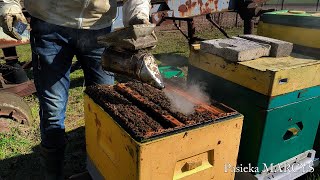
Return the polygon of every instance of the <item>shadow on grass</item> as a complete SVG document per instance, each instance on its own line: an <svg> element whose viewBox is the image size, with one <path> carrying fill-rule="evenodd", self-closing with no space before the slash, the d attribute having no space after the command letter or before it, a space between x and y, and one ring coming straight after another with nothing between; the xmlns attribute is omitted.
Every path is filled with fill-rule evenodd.
<svg viewBox="0 0 320 180"><path fill-rule="evenodd" d="M80 76L76 78L75 78L70 81L70 85L69 89L77 88L78 87L82 87L84 83L84 76Z"/></svg>
<svg viewBox="0 0 320 180"><path fill-rule="evenodd" d="M45 178L41 174L41 168L39 155L40 151L39 150L39 146L35 146L33 149L33 153L25 155L18 156L6 159L0 161L0 179L3 180L42 180ZM86 155L85 144L84 127L80 127L76 129L67 133L68 141L69 142L66 148L65 163L64 170L65 168L65 176L70 177L71 175L85 171L86 163Z"/></svg>
<svg viewBox="0 0 320 180"><path fill-rule="evenodd" d="M161 62L161 65L165 65L172 66L180 67L187 66L188 64L188 58L184 56L174 53L159 53L161 54L156 54L154 55L157 60Z"/></svg>

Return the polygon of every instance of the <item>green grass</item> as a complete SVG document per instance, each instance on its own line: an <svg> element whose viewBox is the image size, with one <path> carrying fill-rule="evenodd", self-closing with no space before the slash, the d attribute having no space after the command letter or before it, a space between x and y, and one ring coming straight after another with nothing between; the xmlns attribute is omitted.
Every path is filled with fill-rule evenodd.
<svg viewBox="0 0 320 180"><path fill-rule="evenodd" d="M13 125L10 131L5 133L0 133L0 178L9 179L29 179L31 180L42 179L40 174L39 153L40 134L39 133L39 117L38 112L39 108L37 99L34 95L23 98L29 105L31 109L34 119L31 126L29 127ZM85 170L85 158L86 160L84 133L83 95L84 86L83 73L80 69L71 74L71 87L70 89L65 124L69 142L66 151L66 162L65 167L67 176L80 172ZM177 65L178 63L184 69L189 52L187 41L178 31L171 31L169 32L157 32L159 43L153 52L159 60L159 64ZM29 45L24 45L17 48L21 61L29 61L31 58L31 53ZM215 30L213 31L207 31L199 32L198 36L209 39L218 38L223 38L222 34ZM243 33L241 29L230 29L226 31L231 35L235 35ZM313 175L319 179L319 175ZM0 58L2 55L0 51Z"/></svg>
<svg viewBox="0 0 320 180"><path fill-rule="evenodd" d="M20 61L24 62L27 61L31 61L31 56L32 58L30 46L28 45L24 45L22 46L17 46L17 50Z"/></svg>
<svg viewBox="0 0 320 180"><path fill-rule="evenodd" d="M184 36L176 31L172 31L164 32L160 31L162 32L157 32L157 34L159 41L156 48L153 52L155 54L172 54L181 55L187 57L189 53L189 50L187 41ZM215 31L211 31L205 30L207 31L198 32L196 35L202 38L210 39L219 38L223 38L223 35L219 32ZM233 35L237 35L243 32L241 31L243 30L234 28L235 29L231 29L227 30L228 34L232 36Z"/></svg>
<svg viewBox="0 0 320 180"><path fill-rule="evenodd" d="M28 153L31 146L30 145L32 144L30 139L27 139L22 136L21 137L20 131L13 127L10 134L0 134L0 140L1 138L0 145L0 159L8 158L16 156L22 154Z"/></svg>

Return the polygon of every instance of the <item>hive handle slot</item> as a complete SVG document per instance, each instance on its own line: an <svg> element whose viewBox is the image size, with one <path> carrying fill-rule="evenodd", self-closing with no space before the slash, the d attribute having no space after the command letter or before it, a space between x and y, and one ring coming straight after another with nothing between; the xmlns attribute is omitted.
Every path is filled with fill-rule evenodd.
<svg viewBox="0 0 320 180"><path fill-rule="evenodd" d="M282 78L284 79L280 79L279 82L280 85L288 83L288 78Z"/></svg>
<svg viewBox="0 0 320 180"><path fill-rule="evenodd" d="M209 150L209 151L202 153L189 157L182 159L176 162L175 170L173 179L176 180L181 179L187 176L191 177L199 172L206 170L209 168L212 168L214 164L214 150Z"/></svg>
<svg viewBox="0 0 320 180"><path fill-rule="evenodd" d="M183 171L181 172L184 172L192 170L202 165L202 161L200 160L196 161L187 162L185 163L181 170Z"/></svg>
<svg viewBox="0 0 320 180"><path fill-rule="evenodd" d="M303 126L302 122L299 122L295 124L289 128L287 130L283 136L283 139L286 141L291 139L299 135L303 128Z"/></svg>

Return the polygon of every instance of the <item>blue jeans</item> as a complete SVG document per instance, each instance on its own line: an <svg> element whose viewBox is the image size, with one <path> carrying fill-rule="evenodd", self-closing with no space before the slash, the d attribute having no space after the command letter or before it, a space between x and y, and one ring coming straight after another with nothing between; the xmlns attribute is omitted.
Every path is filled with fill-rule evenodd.
<svg viewBox="0 0 320 180"><path fill-rule="evenodd" d="M80 63L84 73L85 85L104 84L114 84L114 76L109 72L104 71L101 66L101 56L105 48L97 43L97 37L105 34L111 32L111 27L99 30L89 30L68 28L47 23L35 18L31 18L31 40L32 55L34 79L40 104L40 125L42 145L49 148L59 148L65 145L65 128L64 124L66 108L68 97L68 92L70 84L70 69L74 55Z"/></svg>

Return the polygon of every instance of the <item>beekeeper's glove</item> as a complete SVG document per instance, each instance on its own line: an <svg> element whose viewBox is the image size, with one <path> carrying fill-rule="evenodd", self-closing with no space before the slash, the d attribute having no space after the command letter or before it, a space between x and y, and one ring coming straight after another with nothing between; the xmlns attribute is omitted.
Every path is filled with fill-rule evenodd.
<svg viewBox="0 0 320 180"><path fill-rule="evenodd" d="M123 11L123 22L125 27L126 27L130 25L141 24L150 24L149 20L150 8L151 10L150 0L124 0Z"/></svg>
<svg viewBox="0 0 320 180"><path fill-rule="evenodd" d="M150 0L124 0L123 11L123 23L125 27L132 25L143 24L150 24L149 19L150 11L151 7ZM157 38L154 31L152 34L156 40Z"/></svg>
<svg viewBox="0 0 320 180"><path fill-rule="evenodd" d="M14 26L19 22L26 24L27 24L27 21L25 17L22 12L20 4L18 0L0 0L0 25L3 29L4 33L15 39L20 40L22 39L19 33L15 31Z"/></svg>

